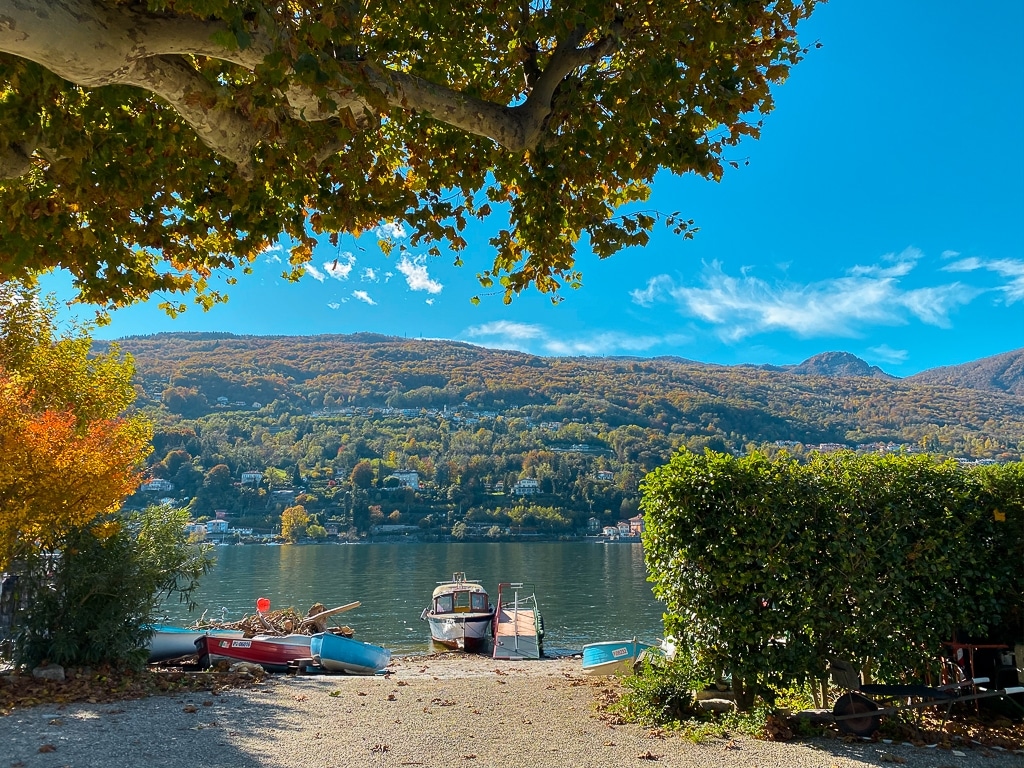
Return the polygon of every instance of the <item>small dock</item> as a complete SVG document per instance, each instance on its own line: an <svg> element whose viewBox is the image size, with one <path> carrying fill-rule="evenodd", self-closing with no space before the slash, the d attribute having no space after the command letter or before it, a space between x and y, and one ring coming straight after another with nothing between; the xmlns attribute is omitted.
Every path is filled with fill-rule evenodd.
<svg viewBox="0 0 1024 768"><path fill-rule="evenodd" d="M499 585L494 627L493 658L510 660L539 659L542 653L543 623L534 592L526 590L522 583L504 583Z"/></svg>

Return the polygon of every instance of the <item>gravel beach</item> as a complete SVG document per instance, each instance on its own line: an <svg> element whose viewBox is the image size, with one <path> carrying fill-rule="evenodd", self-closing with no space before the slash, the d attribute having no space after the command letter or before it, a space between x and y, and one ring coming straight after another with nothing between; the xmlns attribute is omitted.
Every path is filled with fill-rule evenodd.
<svg viewBox="0 0 1024 768"><path fill-rule="evenodd" d="M272 676L254 689L158 697L107 704L48 705L20 710L0 719L0 768L141 768L188 768L406 766L493 768L591 766L596 768L655 765L688 768L723 765L748 767L796 766L836 768L901 764L931 768L1024 766L1024 756L979 748L955 751L832 739L778 743L739 738L694 744L676 735L633 725L614 725L597 710L597 703L613 684L601 678L582 676L579 658L544 659L530 662L498 662L483 656L447 654L394 659L388 675L369 677L323 676Z"/></svg>

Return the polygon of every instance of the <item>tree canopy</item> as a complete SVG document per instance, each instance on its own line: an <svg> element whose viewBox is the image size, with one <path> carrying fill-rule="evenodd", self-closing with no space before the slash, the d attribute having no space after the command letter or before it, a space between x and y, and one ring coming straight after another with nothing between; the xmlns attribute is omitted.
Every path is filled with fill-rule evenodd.
<svg viewBox="0 0 1024 768"><path fill-rule="evenodd" d="M581 284L575 253L581 237L599 258L645 242L659 218L688 236L693 224L679 214L637 210L659 169L720 179L730 146L759 133L761 116L772 110L771 89L804 54L795 31L818 0L710 0L706 2L480 2L436 7L431 3L189 0L0 0L0 279L28 279L55 267L68 268L82 300L114 307L164 293L168 312L182 311L186 293L205 307L225 298L210 276L246 268L261 252L283 239L292 245L290 276L298 277L317 243L372 230L385 222L409 228L409 246L437 256L447 247L459 264L469 220L508 214L491 240L494 260L477 274L484 287L498 286L507 301L530 285L545 293Z"/></svg>
<svg viewBox="0 0 1024 768"><path fill-rule="evenodd" d="M90 339L76 330L58 336L53 307L16 283L0 284L0 456L0 570L28 550L54 546L69 530L86 526L116 510L139 483L141 465L147 454L152 433L149 423L138 414L124 415L135 395L131 382L133 367L130 358L121 358L116 347L104 355L90 355Z"/></svg>

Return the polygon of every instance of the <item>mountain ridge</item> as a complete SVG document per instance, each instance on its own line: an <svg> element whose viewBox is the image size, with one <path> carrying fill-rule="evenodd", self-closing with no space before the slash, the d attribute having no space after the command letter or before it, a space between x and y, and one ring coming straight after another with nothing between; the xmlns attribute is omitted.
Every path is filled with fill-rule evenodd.
<svg viewBox="0 0 1024 768"><path fill-rule="evenodd" d="M249 335L226 332L204 331L200 332L163 332L155 334L125 336L115 340L95 342L102 347L111 343L134 342L146 339L157 341L161 339L191 341L248 340L318 340L348 342L361 344L417 342L427 344L440 342L490 352L513 353L542 360L571 360L578 359L639 362L654 360L707 368L752 369L796 375L832 377L861 377L944 385L1024 395L1024 348L1009 351L963 363L929 369L904 377L895 376L849 352L835 350L818 353L797 364L786 365L749 363L729 364L709 363L677 356L642 357L633 355L600 357L596 356L540 356L515 350L497 349L469 342L454 340L416 339L366 332L347 334L277 335Z"/></svg>

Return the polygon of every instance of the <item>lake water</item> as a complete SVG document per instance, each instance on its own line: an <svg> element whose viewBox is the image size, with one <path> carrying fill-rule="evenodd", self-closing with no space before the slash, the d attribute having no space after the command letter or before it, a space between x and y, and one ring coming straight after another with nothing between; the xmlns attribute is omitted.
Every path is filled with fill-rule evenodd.
<svg viewBox="0 0 1024 768"><path fill-rule="evenodd" d="M545 653L550 654L575 650L590 642L638 637L649 642L662 637L662 605L653 597L640 543L538 542L528 543L337 544L268 546L254 545L216 547L217 565L203 579L196 598L199 608L191 615L176 603L165 606L169 621L189 625L205 611L207 617L234 621L254 612L257 597L269 598L272 610L293 607L304 614L315 601L329 608L360 600L361 607L334 617L335 624L352 626L356 638L387 647L399 655L437 650L430 641L428 625L419 618L438 582L448 580L454 572L464 571L468 578L479 581L495 601L499 581L526 581L534 586L545 624Z"/></svg>

